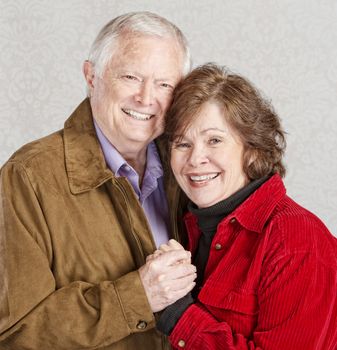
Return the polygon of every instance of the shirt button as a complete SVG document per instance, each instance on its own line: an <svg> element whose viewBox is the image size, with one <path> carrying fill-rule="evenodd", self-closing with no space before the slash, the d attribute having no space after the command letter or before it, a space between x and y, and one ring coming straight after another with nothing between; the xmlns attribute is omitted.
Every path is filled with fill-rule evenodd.
<svg viewBox="0 0 337 350"><path fill-rule="evenodd" d="M146 328L147 326L147 322L142 320L140 321L139 321L136 327L138 329L142 330Z"/></svg>
<svg viewBox="0 0 337 350"><path fill-rule="evenodd" d="M125 171L129 172L131 170L129 166L126 166L124 167Z"/></svg>
<svg viewBox="0 0 337 350"><path fill-rule="evenodd" d="M184 348L186 344L185 345L185 341L181 339L180 341L179 339L178 345L179 347Z"/></svg>
<svg viewBox="0 0 337 350"><path fill-rule="evenodd" d="M218 250L222 249L222 245L220 243L216 243L215 245L215 249Z"/></svg>

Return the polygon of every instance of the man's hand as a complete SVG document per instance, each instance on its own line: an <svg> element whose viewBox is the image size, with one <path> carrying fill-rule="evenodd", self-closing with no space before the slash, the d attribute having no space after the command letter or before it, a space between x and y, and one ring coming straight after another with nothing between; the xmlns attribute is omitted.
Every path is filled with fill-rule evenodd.
<svg viewBox="0 0 337 350"><path fill-rule="evenodd" d="M171 240L166 244L161 246L155 253L148 257L146 264L139 269L139 273L152 310L154 312L160 311L166 307L187 294L195 286L196 270L195 266L191 265L191 253L183 249L183 248L178 242Z"/></svg>
<svg viewBox="0 0 337 350"><path fill-rule="evenodd" d="M184 248L180 243L173 239L170 239L167 243L160 245L158 249L152 254L147 256L146 261L148 261L152 260L156 258L164 252L166 252L172 250L184 250ZM187 258L189 259L185 259L181 261L177 261L176 263L191 263L191 257Z"/></svg>

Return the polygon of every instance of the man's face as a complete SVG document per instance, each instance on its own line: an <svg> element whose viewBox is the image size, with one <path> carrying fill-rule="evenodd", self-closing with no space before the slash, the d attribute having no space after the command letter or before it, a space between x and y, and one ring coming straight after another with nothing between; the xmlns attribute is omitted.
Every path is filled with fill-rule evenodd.
<svg viewBox="0 0 337 350"><path fill-rule="evenodd" d="M143 35L126 35L121 38L112 59L107 66L101 78L96 76L90 81L86 75L90 90L92 111L95 119L104 134L121 154L125 155L130 152L138 152L145 149L149 143L163 132L164 115L171 101L173 89L182 77L183 57L181 50L172 39Z"/></svg>

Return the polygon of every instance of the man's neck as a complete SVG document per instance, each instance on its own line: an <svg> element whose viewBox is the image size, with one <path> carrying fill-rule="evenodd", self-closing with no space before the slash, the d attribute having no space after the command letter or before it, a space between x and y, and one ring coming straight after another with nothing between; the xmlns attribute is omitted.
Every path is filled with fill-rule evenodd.
<svg viewBox="0 0 337 350"><path fill-rule="evenodd" d="M113 146L129 165L138 173L139 177L139 185L141 185L143 177L145 172L147 160L147 152L148 144L141 143L137 142L124 142L121 140L112 137L104 133L96 120L94 119L95 128L99 139L101 143L105 141L104 140Z"/></svg>
<svg viewBox="0 0 337 350"><path fill-rule="evenodd" d="M132 168L138 173L139 177L139 185L141 186L145 171L146 167L147 155L147 148L145 148L138 152L132 152L122 153L120 152L123 157Z"/></svg>

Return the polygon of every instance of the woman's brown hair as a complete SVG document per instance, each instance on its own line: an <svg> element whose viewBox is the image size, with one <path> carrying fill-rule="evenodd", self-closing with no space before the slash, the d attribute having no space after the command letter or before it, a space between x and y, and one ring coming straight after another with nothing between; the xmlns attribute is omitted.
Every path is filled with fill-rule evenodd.
<svg viewBox="0 0 337 350"><path fill-rule="evenodd" d="M207 102L215 102L224 108L224 117L232 129L239 137L244 146L243 169L250 180L277 173L284 178L286 172L282 159L286 147L285 134L281 127L280 120L278 116L271 105L247 79L239 75L232 73L225 68L209 63L196 68L179 83L174 92L172 104L167 113L166 118L165 136L169 149L176 138L183 135L187 129L197 117L203 105Z"/></svg>

